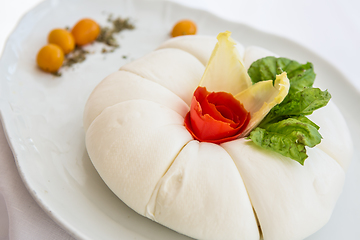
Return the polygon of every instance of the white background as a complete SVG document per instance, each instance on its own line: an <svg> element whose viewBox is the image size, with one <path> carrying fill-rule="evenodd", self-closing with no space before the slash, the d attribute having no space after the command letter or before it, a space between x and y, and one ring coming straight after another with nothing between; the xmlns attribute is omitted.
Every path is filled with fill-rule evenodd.
<svg viewBox="0 0 360 240"><path fill-rule="evenodd" d="M279 35L301 44L326 59L342 72L352 83L355 88L360 92L360 80L357 75L360 68L360 0L300 0L296 1L284 0L275 0L271 1L261 0L253 0L249 1L241 0L172 0L197 8L201 8L229 20L246 24L261 30ZM2 130L0 130L0 240L9 239L72 239L68 234L57 226L40 208L31 197L22 183L15 166L14 160ZM22 15L38 4L41 0L0 0L0 51L1 53L7 38L15 27ZM354 110L359 111L358 105Z"/></svg>

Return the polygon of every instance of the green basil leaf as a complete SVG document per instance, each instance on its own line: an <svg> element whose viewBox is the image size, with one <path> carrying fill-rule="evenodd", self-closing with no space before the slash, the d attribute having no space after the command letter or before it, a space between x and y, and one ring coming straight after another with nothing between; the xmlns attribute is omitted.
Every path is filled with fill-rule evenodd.
<svg viewBox="0 0 360 240"><path fill-rule="evenodd" d="M248 70L248 73L253 83L256 83L260 81L273 80L275 80L277 72L277 68L276 59L275 57L266 57L253 62Z"/></svg>
<svg viewBox="0 0 360 240"><path fill-rule="evenodd" d="M322 107L327 105L327 104L331 98L330 94L327 90L323 91L317 88L305 88L305 89L296 93L291 94L281 103L272 108L268 114L263 120L260 125L262 126L265 124L284 119L292 116L309 115L314 111Z"/></svg>
<svg viewBox="0 0 360 240"><path fill-rule="evenodd" d="M290 88L289 93L300 91L306 88L312 87L316 76L314 72L312 63L301 64L295 61L285 58L278 58L270 56L258 60L251 64L250 68L248 69L248 73L253 83L261 81L271 80L275 80L276 75L280 74L285 71L287 73L290 83Z"/></svg>
<svg viewBox="0 0 360 240"><path fill-rule="evenodd" d="M265 57L254 62L249 68L248 73L254 84L260 81L275 80L276 75L286 72L290 82L290 87L289 92L285 99L279 104L272 108L271 110L258 126L250 133L249 137L255 144L267 149L270 149L283 155L291 158L303 165L307 156L305 147L313 147L321 142L321 136L318 131L320 127L306 117L306 115L310 115L316 110L324 106L329 102L331 95L326 91L322 91L317 88L313 88L313 84L316 76L312 63L301 64L295 61L285 58Z"/></svg>
<svg viewBox="0 0 360 240"><path fill-rule="evenodd" d="M288 138L284 138L278 134L269 132L264 129L258 127L251 132L249 138L257 145L265 149L271 150L276 152L282 155L290 158L298 162L303 166L307 156L305 146L302 144L294 142L293 140Z"/></svg>
<svg viewBox="0 0 360 240"><path fill-rule="evenodd" d="M318 130L320 129L320 127L305 116L296 116L291 118L296 119L304 123L306 123L313 126L314 127Z"/></svg>
<svg viewBox="0 0 360 240"><path fill-rule="evenodd" d="M251 132L249 138L257 145L262 147L266 149L270 149L292 159L297 161L303 165L305 160L307 157L306 150L305 146L312 147L320 143L322 137L321 136L316 127L306 121L301 121L298 119L293 118L289 118L276 123L269 124L264 128L257 128Z"/></svg>

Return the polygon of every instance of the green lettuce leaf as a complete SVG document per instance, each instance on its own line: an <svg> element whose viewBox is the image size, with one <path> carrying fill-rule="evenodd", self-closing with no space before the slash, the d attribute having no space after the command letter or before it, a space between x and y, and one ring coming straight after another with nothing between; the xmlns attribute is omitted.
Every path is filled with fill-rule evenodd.
<svg viewBox="0 0 360 240"><path fill-rule="evenodd" d="M258 126L250 133L249 137L255 144L264 148L272 150L299 162L302 165L307 157L305 146L313 147L320 143L321 137L318 131L320 127L306 117L306 115L310 115L316 110L327 105L331 97L330 93L327 90L323 91L317 88L313 88L316 75L314 71L312 63L301 64L295 61L285 58L265 57L254 62L249 68L248 73L253 83L277 78L276 75L286 72L290 82L290 87L288 95L282 102L271 109L271 110Z"/></svg>
<svg viewBox="0 0 360 240"><path fill-rule="evenodd" d="M320 128L320 127L305 116L295 116L291 118L296 119L304 123L311 125L317 129L318 131Z"/></svg>
<svg viewBox="0 0 360 240"><path fill-rule="evenodd" d="M327 105L327 104L331 98L330 94L327 90L323 91L317 88L305 88L305 89L296 93L292 93L285 98L283 102L273 107L266 117L263 120L260 124L260 126L269 123L274 122L290 117L295 116L310 115L316 110L322 107Z"/></svg>
<svg viewBox="0 0 360 240"><path fill-rule="evenodd" d="M322 138L317 129L313 124L293 118L289 118L284 120L283 120L276 123L268 124L264 128L258 127L250 133L250 139L257 145L261 147L266 149L270 149L279 153L283 155L291 158L297 161L303 165L305 160L307 157L306 150L305 146L313 147L320 143Z"/></svg>
<svg viewBox="0 0 360 240"><path fill-rule="evenodd" d="M285 58L277 58L270 56L258 60L253 63L249 68L248 73L253 83L261 81L271 80L275 80L276 75L286 72L290 82L291 88L290 86L289 94L295 92L300 91L306 88L312 87L316 76L314 72L312 63L301 64L295 61Z"/></svg>

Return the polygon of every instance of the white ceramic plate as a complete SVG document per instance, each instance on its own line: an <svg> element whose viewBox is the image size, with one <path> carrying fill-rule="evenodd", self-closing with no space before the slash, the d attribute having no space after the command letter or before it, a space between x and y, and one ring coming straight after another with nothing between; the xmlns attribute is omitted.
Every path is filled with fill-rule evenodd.
<svg viewBox="0 0 360 240"><path fill-rule="evenodd" d="M198 24L199 34L216 36L220 31L229 30L233 32L233 37L245 45L258 45L284 56L303 62L309 61L313 62L318 76L316 81L318 86L331 92L335 103L339 106L346 119L351 130L355 148L355 156L348 172L345 186L331 219L327 225L306 240L358 239L360 235L360 195L359 191L360 181L359 151L360 147L360 113L354 105L360 104L360 96L338 70L315 54L291 41L252 29L243 25L226 21L203 11L188 8L169 2L152 2L140 0L102 0L52 1L48 0L42 3L25 15L7 42L0 64L0 103L2 120L22 178L29 191L42 208L60 225L78 239L152 239L157 240L180 239L190 239L138 215L130 209L109 190L99 176L89 160L84 143L84 131L82 125L82 116L84 105L91 91L105 76L117 70L120 66L149 52L169 37L168 33L175 22L186 17L192 19ZM56 27L72 26L79 18L90 17L105 25L109 12L116 16L131 17L137 26L135 30L122 32L119 38L121 48L114 52L106 55L99 53L103 45L97 44L90 46L90 50L97 52L90 55L85 62L63 72L63 76L58 78L40 71L35 64L36 53L46 42L47 32Z"/></svg>

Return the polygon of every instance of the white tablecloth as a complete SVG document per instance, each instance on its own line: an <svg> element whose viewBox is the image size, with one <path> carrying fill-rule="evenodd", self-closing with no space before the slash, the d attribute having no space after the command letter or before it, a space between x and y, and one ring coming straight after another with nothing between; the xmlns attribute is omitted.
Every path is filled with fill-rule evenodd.
<svg viewBox="0 0 360 240"><path fill-rule="evenodd" d="M360 48L360 1L352 0L303 0L299 1L277 0L272 1L260 0L253 0L249 1L241 0L173 0L190 6L207 10L229 20L244 23L264 31L273 33L286 37L303 45L325 58L344 73L360 93L360 82L358 75ZM32 198L26 189L17 171L13 156L7 143L2 127L0 133L0 240L11 239L43 240L52 239L56 240L73 239L67 232L63 230L47 216ZM7 37L11 32L22 15L36 5L41 0L14 0L10 1L0 0L0 49L1 53Z"/></svg>

